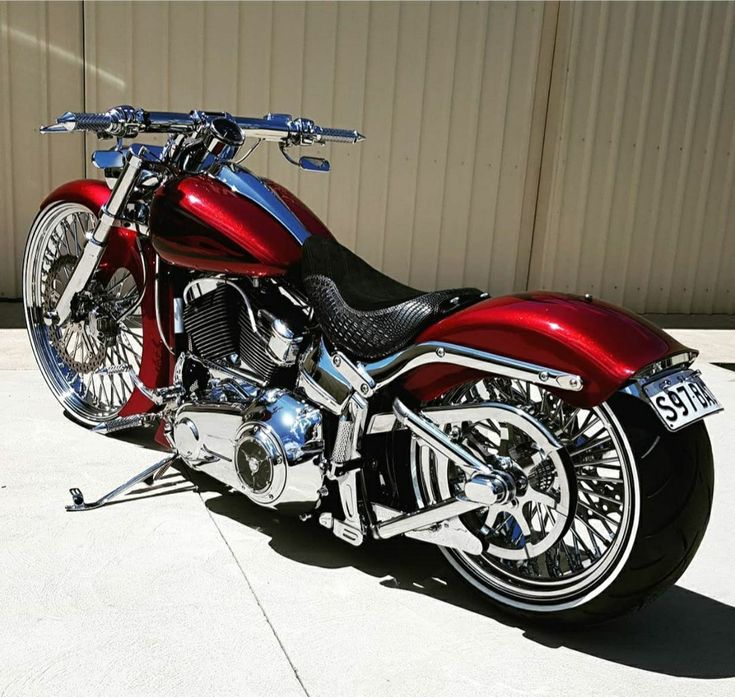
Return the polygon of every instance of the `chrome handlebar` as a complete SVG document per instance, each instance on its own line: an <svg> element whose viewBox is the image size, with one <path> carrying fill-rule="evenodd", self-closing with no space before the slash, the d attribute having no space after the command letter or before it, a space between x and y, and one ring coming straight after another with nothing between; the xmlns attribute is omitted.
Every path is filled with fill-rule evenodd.
<svg viewBox="0 0 735 697"><path fill-rule="evenodd" d="M100 137L123 137L132 138L143 132L151 133L190 134L212 117L227 117L235 121L245 136L292 145L306 145L331 142L340 143L357 143L365 138L356 130L328 128L319 126L309 119L293 117L289 114L269 114L262 118L232 117L227 114L198 111L187 113L147 111L123 105L101 113L67 112L57 118L56 123L40 129L41 133L62 133L78 131L96 132Z"/></svg>

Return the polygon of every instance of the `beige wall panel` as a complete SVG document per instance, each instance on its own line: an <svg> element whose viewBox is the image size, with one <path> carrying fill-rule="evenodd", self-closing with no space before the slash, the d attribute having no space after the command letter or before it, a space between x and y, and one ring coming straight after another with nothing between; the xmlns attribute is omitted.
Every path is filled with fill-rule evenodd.
<svg viewBox="0 0 735 697"><path fill-rule="evenodd" d="M491 4L486 51L478 111L479 122L474 166L467 183L471 191L464 258L463 283L489 289L494 294L526 288L533 219L536 203L544 121L546 114L549 79L557 6L546 4L543 12L531 5ZM449 227L444 239L450 239ZM494 19L496 13L503 16Z"/></svg>
<svg viewBox="0 0 735 697"><path fill-rule="evenodd" d="M595 294L644 312L733 312L735 308L735 234L732 190L735 129L735 56L732 49L735 6L731 3L602 3L562 4L552 85L530 280L529 285Z"/></svg>
<svg viewBox="0 0 735 697"><path fill-rule="evenodd" d="M531 130L539 107L544 113L552 46L542 52L542 36L553 38L556 6L528 3L274 3L146 3L85 3L87 63L87 108L92 111L123 102L154 108L182 110L198 107L229 110L244 115L261 115L270 110L302 114L329 125L360 128L369 138L360 146L329 146L322 151L333 163L332 175L302 173L285 162L276 148L263 145L248 161L253 170L274 178L295 191L324 219L340 240L395 277L426 288L469 283L498 292L525 287L534 201L525 194L537 188L541 141Z"/></svg>
<svg viewBox="0 0 735 697"><path fill-rule="evenodd" d="M369 138L359 146L328 146L319 152L332 160L332 175L301 173L286 163L275 148L263 145L248 161L253 170L284 182L311 205L343 242L386 272L419 287L474 285L499 293L530 286L592 293L644 312L735 312L735 72L735 3L593 3L313 2L309 3L231 2L0 2L0 245L0 298L20 294L20 260L27 230L39 202L54 184L91 172L80 137L40 138L35 130L39 122L68 109L98 110L123 102L159 109L187 110L195 106L259 115L271 110L304 114L329 125L360 128ZM87 136L87 155L99 142Z"/></svg>
<svg viewBox="0 0 735 697"><path fill-rule="evenodd" d="M82 11L80 2L50 3L0 2L0 297L19 297L21 293L21 262L27 232L42 200L55 185L84 175L83 142L72 137L42 137L37 130L41 123L66 110L81 110L83 106L82 75Z"/></svg>
<svg viewBox="0 0 735 697"><path fill-rule="evenodd" d="M368 134L370 141L370 151L362 156L360 167L360 194L358 204L358 229L362 233L357 237L355 248L359 255L375 266L382 266L386 208L389 189L389 177L391 161L391 132L393 123L399 37L400 4L386 2L371 5L367 30L369 39L364 83L364 106L362 132ZM362 148L367 142L357 147Z"/></svg>

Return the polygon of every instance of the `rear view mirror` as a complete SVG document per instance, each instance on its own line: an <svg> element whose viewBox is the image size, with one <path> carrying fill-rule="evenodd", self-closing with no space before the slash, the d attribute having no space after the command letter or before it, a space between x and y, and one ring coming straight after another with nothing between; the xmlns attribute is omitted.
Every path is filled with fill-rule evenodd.
<svg viewBox="0 0 735 697"><path fill-rule="evenodd" d="M298 163L301 169L308 171L329 172L330 170L330 165L329 161L323 158L306 156L301 156Z"/></svg>

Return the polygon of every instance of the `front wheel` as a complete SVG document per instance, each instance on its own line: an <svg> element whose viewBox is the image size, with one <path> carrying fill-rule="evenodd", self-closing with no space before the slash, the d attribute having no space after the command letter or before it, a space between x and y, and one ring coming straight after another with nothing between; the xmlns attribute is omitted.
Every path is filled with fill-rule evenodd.
<svg viewBox="0 0 735 697"><path fill-rule="evenodd" d="M523 418L511 424L482 421L447 426L453 437L478 456L495 454L509 458L526 478L527 487L513 509L476 511L461 517L463 524L483 541L485 552L476 556L456 549L440 548L452 567L468 582L507 611L527 617L574 623L597 623L643 606L675 582L687 568L700 544L709 519L713 490L713 460L707 432L702 421L675 433L667 431L645 403L629 395L616 395L610 402L590 410L576 408L537 386L503 378L492 378L453 390L442 402L469 406L479 402L501 402L522 410L524 418L553 434L563 446L557 457L547 459L534 440L534 427L525 427ZM419 507L458 492L463 476L448 462L413 442L411 463Z"/></svg>
<svg viewBox="0 0 735 697"><path fill-rule="evenodd" d="M129 399L135 386L126 374L105 374L104 368L124 364L129 365L137 372L140 368L143 349L143 333L140 308L145 286L144 262L131 232L111 236L97 271L85 290L78 298L69 321L60 327L49 319L82 253L89 234L96 224L96 215L85 206L72 202L58 202L42 210L35 219L27 240L23 268L24 308L30 343L40 369L53 394L72 418L86 426L92 426L115 418Z"/></svg>

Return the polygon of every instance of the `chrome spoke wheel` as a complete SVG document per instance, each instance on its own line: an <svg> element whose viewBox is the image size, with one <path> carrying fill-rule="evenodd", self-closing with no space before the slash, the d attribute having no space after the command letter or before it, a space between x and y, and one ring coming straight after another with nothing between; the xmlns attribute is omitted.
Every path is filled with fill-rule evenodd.
<svg viewBox="0 0 735 697"><path fill-rule="evenodd" d="M24 307L31 346L42 373L55 396L70 414L88 426L114 418L129 398L134 388L131 379L125 374L102 374L102 368L126 363L138 372L144 347L140 307L141 287L132 270L124 267L101 270L90 283L82 303L78 304L73 316L62 327L49 320L86 244L86 236L96 225L96 216L81 204L63 203L51 206L40 213L31 229L24 259Z"/></svg>
<svg viewBox="0 0 735 697"><path fill-rule="evenodd" d="M633 457L626 436L607 404L591 409L575 408L542 387L506 378L489 378L454 390L441 403L456 405L493 404L511 405L521 416L511 423L502 418L445 425L445 431L476 456L513 463L511 473L520 485L516 498L506 506L485 508L460 517L463 524L482 541L484 552L478 555L442 548L450 563L475 586L493 598L516 608L537 611L554 611L574 607L600 594L613 580L630 553L638 522L638 486ZM415 441L411 447L411 463L415 492L420 506L429 505L461 492L464 480L459 467ZM550 433L558 448L550 448L546 434Z"/></svg>

